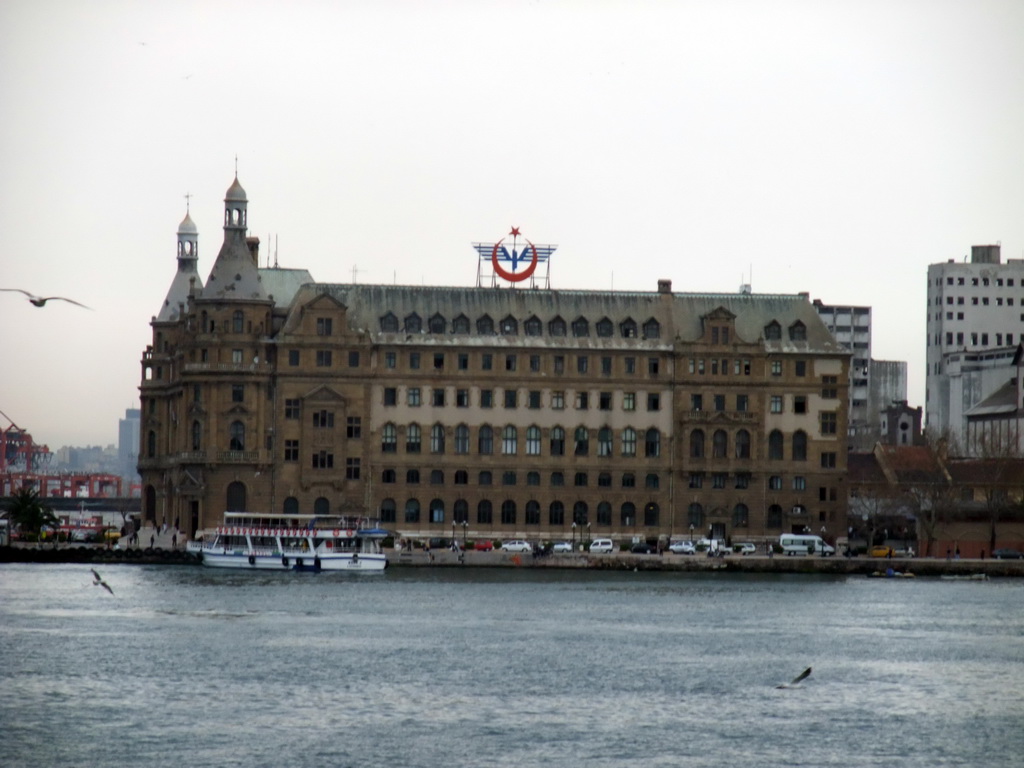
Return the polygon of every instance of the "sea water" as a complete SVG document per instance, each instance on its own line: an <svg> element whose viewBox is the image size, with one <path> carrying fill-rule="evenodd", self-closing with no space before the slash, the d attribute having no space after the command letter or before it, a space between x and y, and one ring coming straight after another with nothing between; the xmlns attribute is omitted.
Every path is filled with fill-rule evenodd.
<svg viewBox="0 0 1024 768"><path fill-rule="evenodd" d="M99 568L114 594L95 586L87 565L0 565L0 763L6 766L420 766L424 768L460 766L1021 766L1024 743L1024 582L717 574L393 568L382 574L304 574L218 571L194 566L105 565ZM797 688L777 689L809 665L814 673Z"/></svg>

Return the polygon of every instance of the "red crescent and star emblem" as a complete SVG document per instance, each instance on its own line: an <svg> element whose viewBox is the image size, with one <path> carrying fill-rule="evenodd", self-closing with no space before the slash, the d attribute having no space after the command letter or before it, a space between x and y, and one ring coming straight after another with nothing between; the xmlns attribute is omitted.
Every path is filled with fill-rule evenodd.
<svg viewBox="0 0 1024 768"><path fill-rule="evenodd" d="M519 282L527 279L532 276L537 267L539 259L537 250L533 243L527 239L523 238L526 244L521 254L517 251L517 240L521 235L519 228L513 226L506 237L511 236L513 241L511 254L502 244L505 238L494 244L491 255L491 263L496 274L510 282ZM511 264L511 270L504 268L501 264L502 260ZM525 269L517 271L519 264L529 262Z"/></svg>

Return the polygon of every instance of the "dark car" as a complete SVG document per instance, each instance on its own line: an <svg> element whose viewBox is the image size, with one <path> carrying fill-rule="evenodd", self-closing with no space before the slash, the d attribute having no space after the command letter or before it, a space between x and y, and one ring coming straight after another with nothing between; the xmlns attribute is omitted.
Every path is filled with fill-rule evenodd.
<svg viewBox="0 0 1024 768"><path fill-rule="evenodd" d="M644 543L637 543L637 544L632 545L630 552L634 554L656 554L656 548L650 544Z"/></svg>
<svg viewBox="0 0 1024 768"><path fill-rule="evenodd" d="M1024 553L1018 550L1009 548L1003 548L1001 549L997 549L993 551L992 556L996 559L1024 559Z"/></svg>

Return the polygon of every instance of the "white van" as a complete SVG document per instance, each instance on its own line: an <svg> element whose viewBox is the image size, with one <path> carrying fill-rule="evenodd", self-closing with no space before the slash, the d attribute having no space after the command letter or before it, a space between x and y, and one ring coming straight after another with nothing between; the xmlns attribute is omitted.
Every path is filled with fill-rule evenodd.
<svg viewBox="0 0 1024 768"><path fill-rule="evenodd" d="M778 541L784 555L801 555L818 554L824 556L835 555L835 549L824 541L820 536L815 535L782 534Z"/></svg>
<svg viewBox="0 0 1024 768"><path fill-rule="evenodd" d="M601 553L610 553L614 551L615 547L613 541L607 538L598 538L593 540L590 546L589 551L594 554Z"/></svg>

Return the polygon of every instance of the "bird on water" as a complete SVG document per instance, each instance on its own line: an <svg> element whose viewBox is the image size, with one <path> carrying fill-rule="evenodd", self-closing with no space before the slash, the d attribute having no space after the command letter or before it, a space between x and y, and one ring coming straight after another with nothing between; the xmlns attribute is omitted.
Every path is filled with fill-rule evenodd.
<svg viewBox="0 0 1024 768"><path fill-rule="evenodd" d="M58 300L67 302L87 309L91 308L72 299L65 297L58 296L40 297L22 289L14 288L0 288L0 291L15 292L19 292L25 295L32 304L37 307L44 307L48 301L54 300Z"/></svg>
<svg viewBox="0 0 1024 768"><path fill-rule="evenodd" d="M781 684L776 686L776 688L781 689L796 687L812 673L812 667L808 667L790 682L787 684Z"/></svg>

